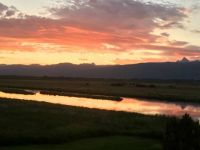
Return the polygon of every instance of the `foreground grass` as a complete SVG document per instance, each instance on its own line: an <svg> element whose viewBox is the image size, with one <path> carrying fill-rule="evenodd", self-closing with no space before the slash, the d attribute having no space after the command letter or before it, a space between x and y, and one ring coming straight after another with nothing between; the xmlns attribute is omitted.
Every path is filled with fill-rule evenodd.
<svg viewBox="0 0 200 150"><path fill-rule="evenodd" d="M61 93L64 95L69 95L69 93L77 93L82 94L87 96L92 95L101 95L114 96L118 98L121 97L125 97L142 98L158 100L172 101L176 101L191 102L200 103L200 96L199 92L200 88L200 82L194 81L172 81L150 80L131 80L93 79L83 79L61 78L30 78L26 77L22 78L12 77L0 77L0 90L5 88L28 89L44 90L51 91L48 93Z"/></svg>
<svg viewBox="0 0 200 150"><path fill-rule="evenodd" d="M162 145L161 147L160 141L156 140L149 139L143 138L132 137L122 136L114 136L110 137L94 138L89 139L81 140L65 144L49 145L34 145L26 146L8 147L4 147L0 149L3 150L64 150L68 149L73 150L123 150L131 150L129 149L138 150L162 150Z"/></svg>
<svg viewBox="0 0 200 150"><path fill-rule="evenodd" d="M57 105L50 104L46 103L42 103L16 100L0 99L0 145L3 146L38 144L60 144L68 142L75 141L81 139L97 137L114 136L126 136L146 138L155 139L162 139L163 133L167 118L159 116L148 116L131 113L106 111L74 107Z"/></svg>

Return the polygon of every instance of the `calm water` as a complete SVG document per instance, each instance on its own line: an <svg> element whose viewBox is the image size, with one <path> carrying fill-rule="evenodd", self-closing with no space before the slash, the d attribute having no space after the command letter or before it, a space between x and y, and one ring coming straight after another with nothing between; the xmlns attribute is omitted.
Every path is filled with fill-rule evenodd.
<svg viewBox="0 0 200 150"><path fill-rule="evenodd" d="M135 112L143 114L150 114L148 115L161 114L179 116L184 115L182 114L188 113L193 117L197 119L200 119L200 105L197 106L193 105L177 103L173 103L150 101L141 100L133 98L125 98L121 101L120 102L107 100L98 100L87 98L82 98L63 96L58 96L40 94L38 91L35 95L11 94L9 93L0 92L0 97L4 98L8 98L24 100L32 100L42 102L46 102L65 105L76 106L90 108L94 108L106 110L122 111L129 112Z"/></svg>

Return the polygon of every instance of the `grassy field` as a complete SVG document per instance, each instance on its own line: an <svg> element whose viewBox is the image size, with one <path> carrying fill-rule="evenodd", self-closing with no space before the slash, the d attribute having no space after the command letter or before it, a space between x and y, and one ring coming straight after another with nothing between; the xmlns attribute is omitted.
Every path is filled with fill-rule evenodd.
<svg viewBox="0 0 200 150"><path fill-rule="evenodd" d="M162 116L148 116L132 113L107 111L67 106L58 105L28 101L15 100L0 98L0 150L7 150L59 150L67 149L76 150L98 150L102 149L107 150L129 149L140 150L162 150L162 142L165 126L169 118ZM162 81L140 80L119 80L97 79L83 79L61 78L49 78L5 77L0 77L0 91L28 94L33 94L23 90L24 89L42 90L53 94L57 93L74 95L73 93L82 95L83 94L87 97L95 97L94 95L117 97L132 97L171 101L180 101L200 103L200 96L199 92L200 88L200 82L186 81Z"/></svg>
<svg viewBox="0 0 200 150"><path fill-rule="evenodd" d="M51 78L43 77L45 78L23 77L0 77L0 89L6 89L11 88L20 89L18 88L30 89L47 90L53 93L60 92L65 94L70 93L75 93L84 94L89 97L92 95L103 95L121 97L125 97L142 98L158 100L172 101L176 101L193 102L200 103L200 93L199 95L200 87L200 81L175 81L147 80L127 80L91 79L84 79L62 78Z"/></svg>
<svg viewBox="0 0 200 150"><path fill-rule="evenodd" d="M27 101L0 99L0 149L11 150L24 149L28 150L33 148L37 150L44 149L56 149L61 150L67 148L72 149L81 149L80 145L82 142L85 149L92 149L96 148L97 150L101 148L110 149L119 149L119 143L123 146L122 148L126 149L134 147L137 150L145 149L146 150L156 149L160 149L164 130L167 119L166 117L156 116L148 116L132 113L118 112L106 111L74 107L57 105Z"/></svg>
<svg viewBox="0 0 200 150"><path fill-rule="evenodd" d="M162 146L158 140L149 139L133 137L121 136L110 136L112 137L107 137L95 138L80 140L74 142L66 143L68 144L49 145L32 145L26 146L6 147L2 147L1 150L68 150L66 149L73 150L123 150L131 150L129 149L138 150L162 150Z"/></svg>

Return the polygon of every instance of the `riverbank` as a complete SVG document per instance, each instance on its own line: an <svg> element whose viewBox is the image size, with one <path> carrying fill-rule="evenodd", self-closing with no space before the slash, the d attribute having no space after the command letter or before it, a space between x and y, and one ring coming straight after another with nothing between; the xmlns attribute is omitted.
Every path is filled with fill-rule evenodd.
<svg viewBox="0 0 200 150"><path fill-rule="evenodd" d="M2 88L1 86L0 91L1 92L15 94L16 94L33 95L37 93L38 92L45 95L62 96L74 97L85 98L97 99L102 100L106 100L121 101L122 99L121 97L115 96L98 95L85 94L77 93L67 92L51 90L47 91L49 90L41 90L37 89L33 90L32 88L32 90L28 89L30 90L19 88Z"/></svg>
<svg viewBox="0 0 200 150"><path fill-rule="evenodd" d="M120 100L120 97L141 98L152 100L168 101L175 102L175 101L180 102L196 103L200 103L200 93L199 95L200 87L200 82L196 81L187 81L173 80L169 81L165 80L166 81L160 80L131 80L97 79L84 79L76 78L78 79L72 78L46 78L26 77L22 78L14 77L10 78L0 77L0 88L30 89L35 90L41 90L47 92L50 94L58 94L68 96L72 95L73 96L77 96L91 98L94 96L96 100L96 98L103 99Z"/></svg>
<svg viewBox="0 0 200 150"><path fill-rule="evenodd" d="M15 88L0 88L0 91L6 93L20 94L29 95L34 95L35 93L27 90Z"/></svg>
<svg viewBox="0 0 200 150"><path fill-rule="evenodd" d="M98 99L102 100L106 100L121 101L122 99L122 98L118 96L112 96L100 95L86 94L76 93L72 93L60 91L54 91L50 90L52 91L42 90L39 92L42 94L48 95L63 96L75 97L84 98Z"/></svg>
<svg viewBox="0 0 200 150"><path fill-rule="evenodd" d="M83 108L58 105L51 104L42 102L42 103L30 101L26 101L5 99L0 98L0 103L0 146L8 146L40 144L62 144L67 142L76 141L82 139L92 138L97 137L120 136L137 137L142 138L153 139L157 140L162 139L165 126L167 119L166 117L158 116L147 116L134 113L117 112Z"/></svg>
<svg viewBox="0 0 200 150"><path fill-rule="evenodd" d="M32 145L24 146L6 147L2 147L1 150L123 150L131 150L129 149L138 150L162 150L162 145L159 140L144 138L137 137L123 136L111 136L107 137L98 137L86 139L84 139L72 142L62 144L48 145Z"/></svg>

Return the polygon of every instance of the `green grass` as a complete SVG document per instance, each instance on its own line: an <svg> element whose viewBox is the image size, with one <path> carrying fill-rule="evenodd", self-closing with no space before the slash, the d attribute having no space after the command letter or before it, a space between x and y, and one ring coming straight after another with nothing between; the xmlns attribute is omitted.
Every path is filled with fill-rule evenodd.
<svg viewBox="0 0 200 150"><path fill-rule="evenodd" d="M61 150L65 149L76 150L101 150L99 149L108 150L128 149L141 150L158 150L162 149L162 140L164 131L168 118L163 116L149 116L133 113L107 111L67 106L57 105L41 102L14 100L0 98L0 149L3 150L54 150ZM40 78L6 78L0 78L0 89L16 88L16 92L19 89L31 89L46 90L62 92L71 92L83 94L92 94L125 97L135 97L162 100L173 101L200 102L200 96L199 92L200 88L199 83L176 81L124 80L85 79L72 79Z"/></svg>
<svg viewBox="0 0 200 150"><path fill-rule="evenodd" d="M123 136L128 136L148 138L155 139L162 139L163 133L167 119L166 117L156 116L147 116L133 113L117 112L99 110L65 106L34 102L16 100L0 99L0 145L16 145L39 144L56 144L74 141L81 139L89 138L93 137L114 136L118 135Z"/></svg>
<svg viewBox="0 0 200 150"><path fill-rule="evenodd" d="M122 136L111 136L113 137L108 137L96 138L86 139L68 143L64 144L52 145L36 145L24 146L10 147L6 147L0 149L2 150L68 150L66 149L73 150L131 150L129 149L136 150L162 150L162 145L161 147L160 141L149 139L132 137Z"/></svg>
<svg viewBox="0 0 200 150"><path fill-rule="evenodd" d="M172 101L178 101L191 102L200 103L200 96L199 92L200 88L200 82L188 81L172 81L150 80L127 80L91 79L75 79L67 78L63 79L53 78L27 78L29 77L22 78L0 77L0 89L4 88L22 88L29 89L48 90L53 92L57 92L76 93L90 95L102 95L122 97L144 98L149 99L159 100Z"/></svg>

